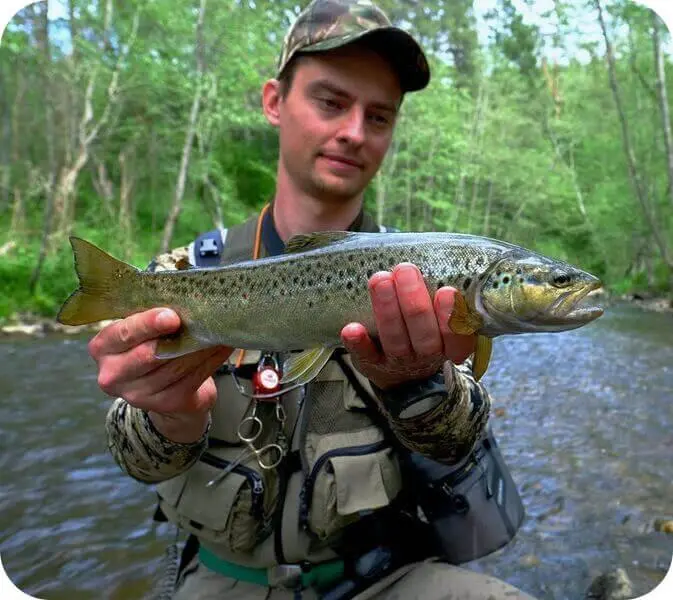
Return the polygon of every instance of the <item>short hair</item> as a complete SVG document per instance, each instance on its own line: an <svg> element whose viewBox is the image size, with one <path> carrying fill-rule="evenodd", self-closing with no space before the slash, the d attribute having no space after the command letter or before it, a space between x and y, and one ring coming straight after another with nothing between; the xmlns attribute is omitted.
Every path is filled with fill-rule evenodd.
<svg viewBox="0 0 673 600"><path fill-rule="evenodd" d="M297 55L292 58L288 64L287 64L278 78L279 84L279 92L281 99L285 100L290 92L296 71L297 66L300 61L301 56Z"/></svg>

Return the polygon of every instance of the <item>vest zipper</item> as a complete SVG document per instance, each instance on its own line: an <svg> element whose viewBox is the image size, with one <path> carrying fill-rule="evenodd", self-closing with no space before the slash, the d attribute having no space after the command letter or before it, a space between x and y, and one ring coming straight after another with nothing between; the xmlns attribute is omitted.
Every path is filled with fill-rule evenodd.
<svg viewBox="0 0 673 600"><path fill-rule="evenodd" d="M263 517L263 502L264 484L260 475L252 469L243 465L239 464L234 469L235 472L246 477L250 486L252 497L252 514L257 517ZM208 452L204 452L200 458L205 463L216 468L223 469L227 467L232 461L222 459Z"/></svg>

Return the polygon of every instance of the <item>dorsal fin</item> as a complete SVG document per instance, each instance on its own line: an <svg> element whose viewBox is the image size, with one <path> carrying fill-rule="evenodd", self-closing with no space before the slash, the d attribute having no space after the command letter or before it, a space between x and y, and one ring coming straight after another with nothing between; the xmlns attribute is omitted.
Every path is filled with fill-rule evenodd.
<svg viewBox="0 0 673 600"><path fill-rule="evenodd" d="M323 232L317 232L309 234L299 234L295 235L287 242L285 252L287 253L302 252L328 246L343 241L349 237L357 235L356 233L347 231L325 231Z"/></svg>

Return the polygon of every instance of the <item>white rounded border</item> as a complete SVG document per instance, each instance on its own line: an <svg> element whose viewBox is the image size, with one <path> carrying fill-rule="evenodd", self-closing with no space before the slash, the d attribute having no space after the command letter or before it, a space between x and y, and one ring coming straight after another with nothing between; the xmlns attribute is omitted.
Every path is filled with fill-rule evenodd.
<svg viewBox="0 0 673 600"><path fill-rule="evenodd" d="M653 590L645 595L632 600L670 600L673 596L673 557L667 574L660 584ZM0 45L2 41L2 35L9 22L20 9L38 0L3 0L0 4ZM19 590L11 581L7 575L2 565L2 560L0 555L0 597L4 600L19 600L36 599ZM673 2L669 0L636 0L640 3L654 10L664 21L669 31L673 33Z"/></svg>

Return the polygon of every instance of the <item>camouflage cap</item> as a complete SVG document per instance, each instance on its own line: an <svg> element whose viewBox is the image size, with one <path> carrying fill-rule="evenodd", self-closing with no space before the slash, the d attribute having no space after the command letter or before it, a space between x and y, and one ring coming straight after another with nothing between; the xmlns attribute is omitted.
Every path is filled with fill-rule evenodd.
<svg viewBox="0 0 673 600"><path fill-rule="evenodd" d="M427 60L420 46L409 33L393 26L385 13L370 0L312 0L299 16L286 35L278 64L277 77L281 74L291 59L299 53L305 53L331 50L361 40L366 40L371 47L384 55L391 63L398 73L403 91L408 92L422 89L429 83L430 71Z"/></svg>

